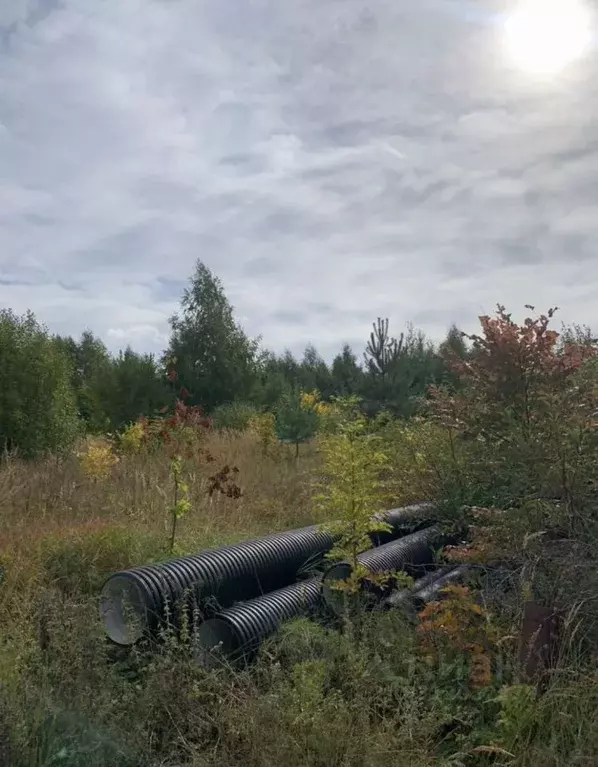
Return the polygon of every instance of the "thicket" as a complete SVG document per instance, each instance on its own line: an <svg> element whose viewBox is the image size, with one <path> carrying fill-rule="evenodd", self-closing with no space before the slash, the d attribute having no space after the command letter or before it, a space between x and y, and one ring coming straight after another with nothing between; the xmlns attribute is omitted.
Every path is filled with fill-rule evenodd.
<svg viewBox="0 0 598 767"><path fill-rule="evenodd" d="M9 453L17 449L25 456L30 457L58 451L72 444L79 430L75 399L70 380L70 373L67 360L53 342L45 329L38 324L31 312L20 318L9 310L0 310L0 448Z"/></svg>
<svg viewBox="0 0 598 767"><path fill-rule="evenodd" d="M171 333L169 344L161 357L137 353L130 348L111 356L103 342L87 329L79 340L51 335L30 313L21 319L9 311L2 312L0 348L0 395L3 404L0 425L0 443L27 456L70 446L77 432L97 435L121 430L142 416L151 417L162 408L173 404L173 391L166 377L171 363L175 365L180 382L188 393L188 404L200 406L213 417L217 428L235 431L245 428L252 416L266 412L277 414L277 431L280 437L298 446L314 433L304 412L296 407L302 392L317 391L324 402L335 396L359 395L363 411L371 417L384 410L398 417L414 414L430 383L440 383L450 376L443 353L449 347L466 357L467 351L455 327L449 330L446 341L437 348L411 327L397 339L390 334L388 320L377 320L361 361L346 344L329 365L310 344L300 360L287 351L279 356L263 348L259 339L249 339L234 317L234 312L219 279L199 261L183 294L179 313L170 317ZM38 444L32 444L32 427L27 427L23 404L27 402L40 417L35 420ZM43 414L63 406L67 410L59 420ZM65 425L60 430L51 425L59 421Z"/></svg>

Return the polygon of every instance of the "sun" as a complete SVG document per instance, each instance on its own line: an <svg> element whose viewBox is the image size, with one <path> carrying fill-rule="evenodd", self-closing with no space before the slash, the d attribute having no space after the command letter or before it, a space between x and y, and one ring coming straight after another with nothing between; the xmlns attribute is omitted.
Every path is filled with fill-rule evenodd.
<svg viewBox="0 0 598 767"><path fill-rule="evenodd" d="M510 57L517 66L531 73L544 74L555 74L564 69L567 65L583 56L589 48L592 36L591 15L589 9L579 0L524 0L508 18L505 23L505 40Z"/></svg>

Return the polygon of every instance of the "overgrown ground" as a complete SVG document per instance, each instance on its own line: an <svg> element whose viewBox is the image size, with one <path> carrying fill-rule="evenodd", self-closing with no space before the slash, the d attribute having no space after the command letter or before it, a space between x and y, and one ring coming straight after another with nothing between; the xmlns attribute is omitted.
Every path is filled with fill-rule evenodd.
<svg viewBox="0 0 598 767"><path fill-rule="evenodd" d="M495 657L491 680L472 690L470 668L455 656L437 667L421 649L417 632L398 614L370 615L361 642L302 620L289 626L263 649L258 665L246 672L204 672L193 663L186 648L173 643L154 653L118 651L105 641L97 616L97 591L103 577L112 570L165 557L169 533L168 460L161 455L123 457L107 481L87 478L75 458L53 459L34 465L11 461L0 469L1 524L0 558L5 574L0 590L1 764L18 767L164 765L382 765L491 764L554 765L593 764L598 756L598 677L568 662L537 702L530 687L514 687L510 651ZM311 479L320 458L307 448L297 462L286 452L264 457L252 436L209 436L211 450L219 460L239 466L244 498L206 497L204 474L198 470L191 487L195 510L180 521L178 548L182 552L313 521Z"/></svg>
<svg viewBox="0 0 598 767"><path fill-rule="evenodd" d="M5 457L0 468L0 765L19 767L185 767L289 765L339 767L515 765L523 767L567 767L598 764L598 563L597 559L598 377L595 349L577 342L558 348L544 316L517 327L503 311L495 320L483 318L484 337L476 337L470 359L457 363L462 388L433 390L422 415L409 421L371 424L353 446L341 435L296 450L272 443L266 430L231 435L205 430L197 446L176 445L176 452L186 452L176 499L173 495L178 458L169 451L172 432L158 450L123 452L112 466L99 446L87 468L74 454L27 463ZM437 501L446 522L468 523L472 542L451 556L475 563L480 589L456 588L417 616L377 611L342 632L303 620L288 625L263 647L257 663L245 671L204 671L193 661L191 647L171 637L157 647L126 650L107 643L98 619L97 596L102 579L113 570L168 557L173 507L179 510L174 553L185 553L267 532L301 526L317 520L313 480L322 476L340 488L329 509L344 510L348 467L363 469L357 495L373 499L378 488L386 506L427 499ZM560 615L559 642L538 677L530 678L519 656L524 603L532 602ZM210 472L236 465L243 495L209 494ZM379 445L380 487L362 461L374 444ZM496 579L507 568L513 577L510 591L498 587Z"/></svg>

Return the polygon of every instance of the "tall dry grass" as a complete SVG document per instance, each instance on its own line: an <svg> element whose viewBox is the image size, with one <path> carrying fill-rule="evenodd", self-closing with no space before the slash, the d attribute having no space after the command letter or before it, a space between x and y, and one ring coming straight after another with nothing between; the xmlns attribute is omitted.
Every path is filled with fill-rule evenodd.
<svg viewBox="0 0 598 767"><path fill-rule="evenodd" d="M510 680L507 672L483 690L470 691L466 673L447 663L433 670L418 653L416 633L399 613L373 614L364 622L362 642L305 620L285 626L280 635L266 644L255 668L242 673L204 671L194 663L189 648L172 639L155 648L118 649L107 642L98 618L97 596L102 580L113 570L168 557L172 483L167 455L123 456L105 481L87 478L75 456L29 464L11 458L0 466L0 565L5 571L0 587L0 767L269 767L280 763L308 767L473 767L485 765L559 767L598 763L598 683L569 663L539 702L528 688L509 687L499 695L499 688ZM243 497L207 496L209 468L198 461L189 478L192 511L178 522L177 547L181 553L315 521L311 488L320 460L314 448L307 445L296 462L292 446L266 457L252 435L211 434L206 438L216 466L237 465Z"/></svg>
<svg viewBox="0 0 598 767"><path fill-rule="evenodd" d="M118 569L170 557L168 546L171 521L172 485L168 456L163 453L122 456L107 479L96 480L85 475L75 454L64 458L50 457L35 464L8 457L0 466L0 566L4 574L0 589L0 683L19 685L19 665L28 652L36 653L47 641L48 625L59 612L85 635L101 637L97 619L96 597L104 577ZM176 553L192 553L207 547L283 529L312 523L310 479L319 460L313 448L307 447L297 462L293 449L282 446L272 455L264 456L253 436L211 433L206 445L216 461L208 466L198 461L188 472L192 509L177 525ZM238 467L242 498L234 499L218 494L208 497L208 478L212 469L226 464Z"/></svg>

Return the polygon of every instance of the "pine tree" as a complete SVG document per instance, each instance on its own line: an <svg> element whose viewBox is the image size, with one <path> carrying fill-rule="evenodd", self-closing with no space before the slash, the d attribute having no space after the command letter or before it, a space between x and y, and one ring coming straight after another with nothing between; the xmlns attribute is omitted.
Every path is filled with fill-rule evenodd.
<svg viewBox="0 0 598 767"><path fill-rule="evenodd" d="M298 458L300 444L313 438L317 432L318 417L314 409L303 407L300 390L289 389L283 395L276 408L276 414L275 427L277 436L281 441L294 444Z"/></svg>
<svg viewBox="0 0 598 767"><path fill-rule="evenodd" d="M361 389L363 381L363 371L357 362L357 358L348 344L344 344L341 352L333 360L331 373L333 390L336 396L345 396L358 393Z"/></svg>
<svg viewBox="0 0 598 767"><path fill-rule="evenodd" d="M437 353L432 343L426 339L424 333L408 325L406 333L401 333L398 339L390 336L388 319L378 319L373 328L364 356L367 374L364 383L364 406L369 415L375 415L382 410L387 410L397 416L407 417L413 414L426 394L429 385L436 382L441 374L441 367Z"/></svg>
<svg viewBox="0 0 598 767"><path fill-rule="evenodd" d="M404 333L397 339L389 335L389 320L378 317L377 322L373 323L373 328L364 355L366 367L372 377L379 378L384 381L391 375L403 349Z"/></svg>

